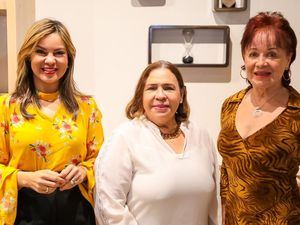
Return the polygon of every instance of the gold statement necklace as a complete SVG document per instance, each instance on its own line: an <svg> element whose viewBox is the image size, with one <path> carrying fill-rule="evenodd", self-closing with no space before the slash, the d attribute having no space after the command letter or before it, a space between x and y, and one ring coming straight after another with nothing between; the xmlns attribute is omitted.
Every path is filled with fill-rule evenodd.
<svg viewBox="0 0 300 225"><path fill-rule="evenodd" d="M178 125L175 130L174 132L170 133L163 133L161 130L160 133L161 135L164 140L173 139L177 138L178 137L179 137L182 132L180 128L180 125Z"/></svg>
<svg viewBox="0 0 300 225"><path fill-rule="evenodd" d="M58 91L51 93L46 93L39 91L38 92L38 98L41 100L49 102L53 102L58 99L59 95L59 91Z"/></svg>

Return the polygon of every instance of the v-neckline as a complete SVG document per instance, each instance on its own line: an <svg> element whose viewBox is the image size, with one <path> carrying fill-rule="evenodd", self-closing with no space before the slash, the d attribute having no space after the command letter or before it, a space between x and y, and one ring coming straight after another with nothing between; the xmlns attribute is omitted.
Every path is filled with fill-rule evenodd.
<svg viewBox="0 0 300 225"><path fill-rule="evenodd" d="M48 120L52 122L54 121L60 111L61 111L62 107L62 105L64 104L60 103L56 111L53 115L54 116L50 116L43 112L40 107L35 106L36 109L38 114L43 118Z"/></svg>
<svg viewBox="0 0 300 225"><path fill-rule="evenodd" d="M236 119L238 108L240 105L247 92L248 91L246 91L242 99L236 106L236 108L234 112L234 129L240 138L244 141L245 141L253 136L255 136L259 133L266 129L266 128L270 126L278 120L279 120L281 116L285 113L288 107L288 104L290 100L290 92L288 98L287 105L281 113L280 113L272 120L271 121L260 128L251 133L247 136L246 137L242 137L242 136L238 130L236 124Z"/></svg>
<svg viewBox="0 0 300 225"><path fill-rule="evenodd" d="M178 158L183 158L186 151L187 137L188 139L187 134L183 129L182 131L184 135L184 142L181 150L180 153L178 153L160 136L160 137L162 140L163 145L167 148L168 148L168 150L172 152L172 155L174 155Z"/></svg>
<svg viewBox="0 0 300 225"><path fill-rule="evenodd" d="M285 108L281 113L276 116L273 120L266 124L262 127L251 133L247 136L246 137L242 137L237 128L236 124L236 120L235 118L234 124L234 128L236 132L241 139L245 141L253 136L255 136L259 133L266 129L266 128L270 126L278 120L279 120L282 115L283 114L284 114L287 108ZM235 117L236 119L236 114Z"/></svg>
<svg viewBox="0 0 300 225"><path fill-rule="evenodd" d="M167 151L171 153L172 155L177 157L178 158L183 159L186 152L187 142L188 137L188 133L182 123L180 126L180 128L184 134L184 142L183 147L181 153L176 153L176 151L164 140L160 134L159 128L152 122L145 118L145 119L148 124L148 125L152 131L158 139L161 144L165 147Z"/></svg>

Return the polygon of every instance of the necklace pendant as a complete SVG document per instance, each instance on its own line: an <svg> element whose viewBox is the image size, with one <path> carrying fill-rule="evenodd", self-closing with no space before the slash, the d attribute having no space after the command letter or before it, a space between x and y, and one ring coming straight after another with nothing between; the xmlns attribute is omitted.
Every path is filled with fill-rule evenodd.
<svg viewBox="0 0 300 225"><path fill-rule="evenodd" d="M263 113L261 109L260 108L256 108L253 112L252 115L255 119L256 118L260 117Z"/></svg>

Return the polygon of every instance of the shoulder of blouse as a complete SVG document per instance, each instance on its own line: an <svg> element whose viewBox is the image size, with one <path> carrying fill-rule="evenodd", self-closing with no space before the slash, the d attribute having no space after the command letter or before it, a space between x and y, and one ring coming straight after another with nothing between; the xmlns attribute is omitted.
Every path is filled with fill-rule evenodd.
<svg viewBox="0 0 300 225"><path fill-rule="evenodd" d="M0 94L0 100L3 101L11 96L11 94L3 93L5 94Z"/></svg>
<svg viewBox="0 0 300 225"><path fill-rule="evenodd" d="M191 133L192 136L195 136L201 139L210 144L212 144L209 142L212 142L212 138L208 130L204 127L199 124L192 121L189 121L182 123L181 126L182 129L189 133Z"/></svg>
<svg viewBox="0 0 300 225"><path fill-rule="evenodd" d="M115 132L122 134L125 136L131 135L132 134L139 133L143 125L143 121L137 118L136 118L132 120L128 120L122 123L116 128Z"/></svg>
<svg viewBox="0 0 300 225"><path fill-rule="evenodd" d="M87 105L91 105L96 104L95 99L91 96L87 96L83 95L81 96L76 96L76 99L79 105L83 104Z"/></svg>
<svg viewBox="0 0 300 225"><path fill-rule="evenodd" d="M124 122L123 122L117 126L117 127L113 129L111 136L112 137L121 135L122 136L127 137L127 136L132 134L136 128L137 127L133 120L129 120Z"/></svg>
<svg viewBox="0 0 300 225"><path fill-rule="evenodd" d="M0 95L0 107L9 107L10 104L15 102L15 101L12 97L11 99L11 94L2 94L4 95Z"/></svg>
<svg viewBox="0 0 300 225"><path fill-rule="evenodd" d="M100 111L94 98L90 96L77 96L76 99L80 109L84 111L86 113L91 114L91 113L93 114L97 112L97 113L99 112L100 113L100 117L102 117L101 111Z"/></svg>
<svg viewBox="0 0 300 225"><path fill-rule="evenodd" d="M288 102L288 106L291 107L295 108L300 109L300 95L298 91L291 86L289 86L288 89L290 93L289 101Z"/></svg>
<svg viewBox="0 0 300 225"><path fill-rule="evenodd" d="M247 92L251 87L250 86L237 92L230 96L231 97L226 98L223 104L234 103L241 102Z"/></svg>
<svg viewBox="0 0 300 225"><path fill-rule="evenodd" d="M152 133L155 132L159 133L159 131L155 124L154 124L145 118L143 117L137 117L131 120L128 120L122 123L115 129L113 131L111 136L115 138L121 138L125 141L129 143L137 141L142 133L146 130L149 130L151 134Z"/></svg>
<svg viewBox="0 0 300 225"><path fill-rule="evenodd" d="M140 133L135 125L134 125L132 120L128 120L128 121L122 123L115 128L109 136L104 142L102 146L99 154L102 159L106 154L109 148L110 149L112 145L122 145L124 150L128 148L125 146L130 146L130 144L132 140L136 140L138 138L138 134Z"/></svg>

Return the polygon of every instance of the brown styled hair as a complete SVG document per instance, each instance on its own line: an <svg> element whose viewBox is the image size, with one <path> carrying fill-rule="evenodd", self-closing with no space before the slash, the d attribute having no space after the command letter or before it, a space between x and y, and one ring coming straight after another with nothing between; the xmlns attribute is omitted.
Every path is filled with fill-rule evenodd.
<svg viewBox="0 0 300 225"><path fill-rule="evenodd" d="M37 91L34 84L33 75L30 59L38 44L45 37L53 33L57 33L61 38L66 48L68 59L68 67L64 75L60 80L59 87L59 93L62 102L68 111L73 114L73 117L76 118L79 108L77 101L75 97L83 95L77 90L73 76L75 54L76 56L76 50L73 44L69 33L66 27L59 21L46 18L35 22L28 30L18 54L17 58L18 62L17 75L16 87L11 97L20 100L20 109L21 113L26 119L30 119L34 118L34 115L29 114L25 108L30 104L35 104L40 107Z"/></svg>
<svg viewBox="0 0 300 225"><path fill-rule="evenodd" d="M190 109L187 100L187 94L183 79L181 74L177 67L171 63L166 61L161 60L148 65L145 69L141 75L137 84L133 97L127 105L126 110L126 114L127 118L132 119L140 116L144 114L143 101L143 94L146 82L151 72L156 69L163 68L170 70L174 75L178 81L179 87L183 97L183 102L179 106L175 114L175 118L177 123L181 123L182 122L187 121L190 113Z"/></svg>
<svg viewBox="0 0 300 225"><path fill-rule="evenodd" d="M264 32L274 35L275 39L275 43L277 47L283 48L286 52L286 53L291 55L291 59L289 67L292 64L296 57L297 38L294 32L289 23L283 16L280 12L260 12L249 20L245 28L243 36L241 42L241 47L243 58L246 50L252 42L253 39L257 33ZM290 68L285 70L282 78L282 85L286 87L291 83L290 74Z"/></svg>

